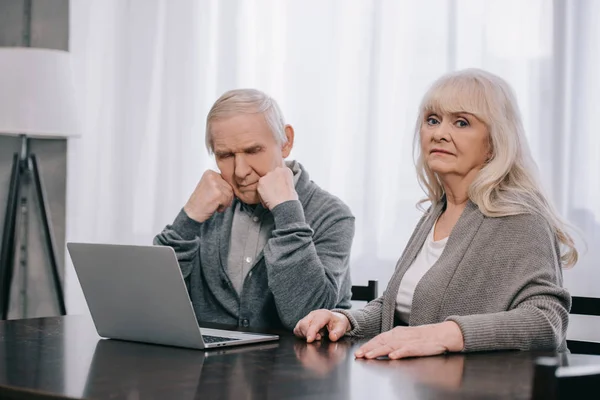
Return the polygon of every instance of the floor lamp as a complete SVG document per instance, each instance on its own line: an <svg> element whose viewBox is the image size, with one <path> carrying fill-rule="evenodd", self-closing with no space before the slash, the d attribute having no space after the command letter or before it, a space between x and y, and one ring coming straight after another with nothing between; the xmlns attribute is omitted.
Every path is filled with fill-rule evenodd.
<svg viewBox="0 0 600 400"><path fill-rule="evenodd" d="M62 286L60 279L57 254L43 182L40 175L36 156L29 151L29 138L63 138L77 135L77 120L69 52L34 48L0 47L0 135L14 135L20 137L21 145L20 152L13 155L12 167L2 237L0 256L0 319L7 319L10 306L10 295L15 261L17 228L17 213L19 209L19 199L26 195L21 189L26 179L33 183L38 202L47 253L51 270L52 283L60 314L65 315L66 311Z"/></svg>

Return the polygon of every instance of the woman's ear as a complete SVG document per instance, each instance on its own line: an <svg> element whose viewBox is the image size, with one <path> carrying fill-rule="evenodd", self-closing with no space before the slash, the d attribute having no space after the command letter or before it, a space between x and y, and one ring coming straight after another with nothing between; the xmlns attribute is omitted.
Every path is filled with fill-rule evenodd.
<svg viewBox="0 0 600 400"><path fill-rule="evenodd" d="M489 163L492 159L494 157L494 153L492 149L490 147L490 149L487 153L486 159L486 163Z"/></svg>
<svg viewBox="0 0 600 400"><path fill-rule="evenodd" d="M292 126L290 125L286 125L284 129L285 129L285 135L287 139L287 142L282 145L282 157L286 159L289 155L293 147L294 141L294 130Z"/></svg>
<svg viewBox="0 0 600 400"><path fill-rule="evenodd" d="M494 156L493 142L492 141L491 136L488 136L488 151L487 151L485 163L489 163Z"/></svg>

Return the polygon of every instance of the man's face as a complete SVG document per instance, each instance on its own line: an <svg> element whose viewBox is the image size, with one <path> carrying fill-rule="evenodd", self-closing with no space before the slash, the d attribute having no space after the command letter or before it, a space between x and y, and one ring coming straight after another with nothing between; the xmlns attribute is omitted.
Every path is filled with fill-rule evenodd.
<svg viewBox="0 0 600 400"><path fill-rule="evenodd" d="M236 197L245 204L257 204L261 202L257 189L259 179L277 167L283 165L283 161L290 153L293 143L293 131L290 125L286 126L286 136L288 136L288 143L282 145L278 144L263 114L259 112L254 114L241 114L229 118L216 120L210 123L210 131L213 141L213 147L217 164L223 178L233 189Z"/></svg>

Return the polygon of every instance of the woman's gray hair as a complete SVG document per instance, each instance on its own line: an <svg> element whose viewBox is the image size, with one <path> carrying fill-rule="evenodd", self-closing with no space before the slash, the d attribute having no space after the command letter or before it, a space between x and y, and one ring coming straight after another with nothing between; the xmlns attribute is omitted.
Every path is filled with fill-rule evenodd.
<svg viewBox="0 0 600 400"><path fill-rule="evenodd" d="M578 255L572 238L567 231L568 224L559 216L544 194L538 178L538 169L528 146L516 98L507 82L495 75L479 69L468 69L444 75L434 83L425 95L421 104L416 125L414 146L416 167L419 182L428 197L420 203L429 201L434 205L442 200L445 194L443 186L435 173L430 170L421 151L420 142L420 129L426 118L433 113L447 114L465 112L472 114L487 126L492 155L476 176L469 189L469 199L478 206L482 213L489 217L499 217L527 213L541 215L548 223L555 233L564 250L561 257L562 264L567 267L575 265Z"/></svg>
<svg viewBox="0 0 600 400"><path fill-rule="evenodd" d="M284 144L288 141L285 132L285 122L281 110L275 100L263 92L256 89L236 89L225 92L213 105L207 115L206 124L205 139L206 147L211 155L213 152L213 140L210 128L211 122L220 119L224 119L243 114L248 114L263 113L264 116L278 144Z"/></svg>

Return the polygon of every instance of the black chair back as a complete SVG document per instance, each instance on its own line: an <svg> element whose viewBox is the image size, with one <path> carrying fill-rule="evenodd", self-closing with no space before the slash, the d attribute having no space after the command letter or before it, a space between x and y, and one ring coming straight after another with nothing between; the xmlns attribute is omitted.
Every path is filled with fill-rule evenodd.
<svg viewBox="0 0 600 400"><path fill-rule="evenodd" d="M370 302L378 297L378 281L374 280L369 280L367 286L353 285L351 289L352 291L352 296L351 301L365 301Z"/></svg>
<svg viewBox="0 0 600 400"><path fill-rule="evenodd" d="M570 313L572 315L600 316L600 298L594 298L574 296L572 298L572 305ZM577 354L585 354L600 355L600 342L594 342L575 340L567 340L567 346L572 353Z"/></svg>
<svg viewBox="0 0 600 400"><path fill-rule="evenodd" d="M598 398L597 388L600 386L600 364L594 365L560 366L560 361L558 357L540 357L535 360L534 380L532 390L532 400L539 400L594 399Z"/></svg>

